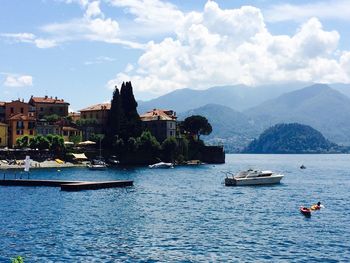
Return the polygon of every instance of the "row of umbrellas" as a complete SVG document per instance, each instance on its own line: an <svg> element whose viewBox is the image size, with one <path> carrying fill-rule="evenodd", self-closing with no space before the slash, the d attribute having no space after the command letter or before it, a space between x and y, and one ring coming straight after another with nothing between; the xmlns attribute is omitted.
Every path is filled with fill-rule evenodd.
<svg viewBox="0 0 350 263"><path fill-rule="evenodd" d="M92 141L87 140L89 141L84 141L77 144L79 146L85 146L94 145L97 143ZM63 144L68 145L74 145L74 143L72 142L66 142Z"/></svg>

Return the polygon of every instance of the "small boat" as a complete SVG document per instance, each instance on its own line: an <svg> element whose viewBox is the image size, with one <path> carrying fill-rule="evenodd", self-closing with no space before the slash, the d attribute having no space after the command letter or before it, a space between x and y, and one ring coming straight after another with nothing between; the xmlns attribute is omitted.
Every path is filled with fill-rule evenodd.
<svg viewBox="0 0 350 263"><path fill-rule="evenodd" d="M96 159L89 162L91 163L87 165L90 170L105 170L107 167L106 163L102 160L100 159Z"/></svg>
<svg viewBox="0 0 350 263"><path fill-rule="evenodd" d="M284 175L275 173L271 171L263 171L250 169L248 170L239 172L238 174L230 176L225 178L225 185L228 186L233 186L254 185L258 185L275 184L280 183L281 179L285 176Z"/></svg>
<svg viewBox="0 0 350 263"><path fill-rule="evenodd" d="M174 167L172 163L158 162L160 163L156 163L148 166L150 167L148 168L172 168Z"/></svg>
<svg viewBox="0 0 350 263"><path fill-rule="evenodd" d="M308 208L303 206L302 205L299 209L302 214L307 217L311 217L311 210Z"/></svg>
<svg viewBox="0 0 350 263"><path fill-rule="evenodd" d="M100 141L99 154L98 159L94 159L88 164L88 168L91 170L103 170L107 169L107 165L104 160L103 162L102 155L101 139L100 137Z"/></svg>
<svg viewBox="0 0 350 263"><path fill-rule="evenodd" d="M302 165L301 164L300 169L306 169L306 166Z"/></svg>

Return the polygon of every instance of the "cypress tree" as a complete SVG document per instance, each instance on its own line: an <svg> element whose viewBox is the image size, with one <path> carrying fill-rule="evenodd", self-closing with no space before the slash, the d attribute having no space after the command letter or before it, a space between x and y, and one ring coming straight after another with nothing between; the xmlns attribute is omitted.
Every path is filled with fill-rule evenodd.
<svg viewBox="0 0 350 263"><path fill-rule="evenodd" d="M124 139L128 139L130 137L135 137L135 138L139 136L141 132L141 122L137 109L138 104L137 103L134 96L132 87L131 82L127 82L125 83L123 82L120 93L122 111L123 111L125 117L123 122L121 125L121 135Z"/></svg>
<svg viewBox="0 0 350 263"><path fill-rule="evenodd" d="M106 131L105 142L106 146L111 146L113 143L117 134L118 136L120 132L121 123L123 118L123 114L120 95L119 90L116 85L114 92L113 93L113 97L111 101L111 106L108 117Z"/></svg>

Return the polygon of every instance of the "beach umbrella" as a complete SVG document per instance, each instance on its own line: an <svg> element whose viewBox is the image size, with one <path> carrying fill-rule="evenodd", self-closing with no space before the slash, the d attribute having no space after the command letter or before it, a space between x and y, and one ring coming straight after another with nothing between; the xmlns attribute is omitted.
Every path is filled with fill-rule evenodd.
<svg viewBox="0 0 350 263"><path fill-rule="evenodd" d="M96 144L96 142L90 141L85 141L78 143L79 146L83 146L94 145Z"/></svg>

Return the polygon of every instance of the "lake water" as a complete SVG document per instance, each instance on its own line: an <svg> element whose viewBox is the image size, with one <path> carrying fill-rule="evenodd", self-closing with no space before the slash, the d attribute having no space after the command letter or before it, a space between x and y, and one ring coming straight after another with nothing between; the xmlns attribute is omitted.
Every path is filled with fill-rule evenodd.
<svg viewBox="0 0 350 263"><path fill-rule="evenodd" d="M31 171L31 178L88 180L125 179L134 180L134 187L130 188L75 192L61 192L59 188L37 187L0 187L1 210L0 215L0 262L7 262L16 255L24 256L26 262L231 262L271 261L324 262L350 262L350 155L226 155L226 165L206 165L199 167L178 167L168 170L141 168L123 170L91 171L85 169L45 170ZM268 169L284 173L285 177L280 185L256 187L226 187L222 184L224 176L221 171L246 169L250 167ZM313 213L312 218L306 218L298 211L299 205L310 205L320 200L326 208ZM6 177L14 176L13 172L7 172ZM308 169L298 169L303 163Z"/></svg>

